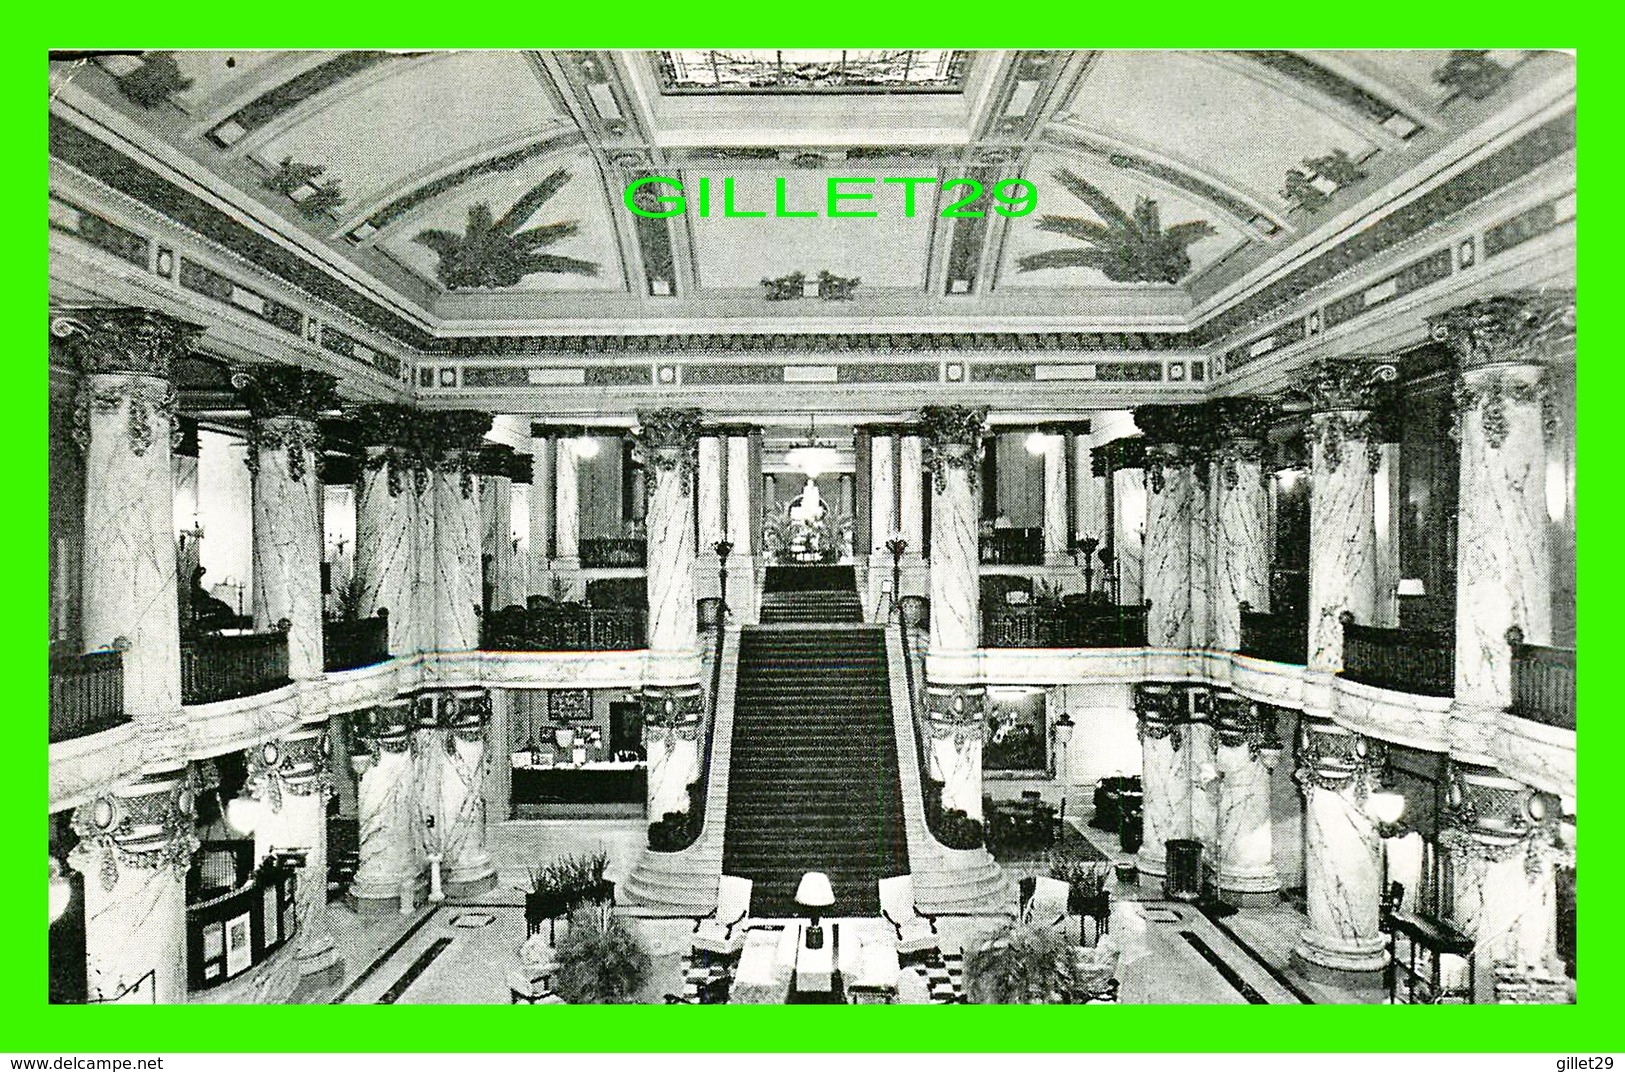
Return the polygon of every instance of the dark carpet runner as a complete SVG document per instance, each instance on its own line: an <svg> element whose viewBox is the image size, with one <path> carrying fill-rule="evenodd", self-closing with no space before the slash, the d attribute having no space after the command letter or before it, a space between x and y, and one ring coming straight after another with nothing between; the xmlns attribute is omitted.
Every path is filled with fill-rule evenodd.
<svg viewBox="0 0 1625 1072"><path fill-rule="evenodd" d="M805 871L828 873L837 902L824 916L878 916L877 880L909 871L883 630L879 628L785 629L746 627L741 638L723 865L724 873L753 879L752 915L797 917L807 914L793 903L796 887Z"/></svg>

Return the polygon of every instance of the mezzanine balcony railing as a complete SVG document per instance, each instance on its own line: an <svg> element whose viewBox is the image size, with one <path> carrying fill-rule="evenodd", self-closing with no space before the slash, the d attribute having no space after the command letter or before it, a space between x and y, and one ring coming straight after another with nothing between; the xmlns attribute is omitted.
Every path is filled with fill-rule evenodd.
<svg viewBox="0 0 1625 1072"><path fill-rule="evenodd" d="M1342 618L1344 643L1342 676L1349 680L1379 688L1425 696L1446 697L1454 695L1455 645L1454 635L1429 631L1379 627L1357 624L1346 611Z"/></svg>
<svg viewBox="0 0 1625 1072"><path fill-rule="evenodd" d="M203 704L241 698L273 690L289 683L288 631L285 624L279 623L279 629L267 633L213 634L184 638L181 644L182 704Z"/></svg>
<svg viewBox="0 0 1625 1072"><path fill-rule="evenodd" d="M1517 716L1547 725L1571 730L1576 728L1576 654L1575 649L1523 644L1521 631L1514 627L1507 635L1512 650L1510 711Z"/></svg>
<svg viewBox="0 0 1625 1072"><path fill-rule="evenodd" d="M982 642L984 647L1079 648L1114 647L1142 647L1146 645L1146 606L1086 605L1053 605L999 606L984 608Z"/></svg>
<svg viewBox="0 0 1625 1072"><path fill-rule="evenodd" d="M481 649L509 651L604 651L637 650L646 646L646 612L638 608L620 607L591 607L574 603L544 603L532 608L510 607L488 613L482 620Z"/></svg>
<svg viewBox="0 0 1625 1072"><path fill-rule="evenodd" d="M55 744L95 734L129 722L129 718L124 709L122 653L116 649L77 655L52 655L49 661L49 742Z"/></svg>

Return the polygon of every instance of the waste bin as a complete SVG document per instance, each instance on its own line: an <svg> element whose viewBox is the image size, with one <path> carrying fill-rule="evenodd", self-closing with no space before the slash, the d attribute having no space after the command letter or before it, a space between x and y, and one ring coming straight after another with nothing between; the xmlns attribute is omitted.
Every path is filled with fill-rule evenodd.
<svg viewBox="0 0 1625 1072"><path fill-rule="evenodd" d="M1165 842L1166 857L1165 894L1168 899L1194 902L1200 899L1201 889L1201 870L1203 846L1202 841L1190 839L1170 839Z"/></svg>

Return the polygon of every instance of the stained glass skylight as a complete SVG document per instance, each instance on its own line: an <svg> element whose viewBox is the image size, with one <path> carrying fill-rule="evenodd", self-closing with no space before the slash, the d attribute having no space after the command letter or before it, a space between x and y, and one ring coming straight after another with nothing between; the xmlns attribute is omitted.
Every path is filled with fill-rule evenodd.
<svg viewBox="0 0 1625 1072"><path fill-rule="evenodd" d="M728 50L680 49L655 52L663 93L774 93L962 92L967 55L961 50L925 49L838 49Z"/></svg>

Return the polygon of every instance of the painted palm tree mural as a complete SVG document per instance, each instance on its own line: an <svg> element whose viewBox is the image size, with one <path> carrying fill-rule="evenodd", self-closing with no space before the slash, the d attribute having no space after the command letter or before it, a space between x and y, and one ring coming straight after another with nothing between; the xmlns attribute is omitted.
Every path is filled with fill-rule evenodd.
<svg viewBox="0 0 1625 1072"><path fill-rule="evenodd" d="M569 172L559 168L523 196L501 218L494 218L488 203L471 205L463 235L440 229L421 230L412 240L431 249L439 256L436 275L448 289L479 287L491 288L516 286L527 275L538 273L564 273L589 276L598 275L599 265L594 262L542 252L545 248L577 233L577 222L556 222L520 231L530 218L571 179Z"/></svg>
<svg viewBox="0 0 1625 1072"><path fill-rule="evenodd" d="M1192 271L1187 247L1218 232L1205 221L1183 222L1163 230L1155 200L1138 198L1132 212L1127 212L1100 189L1064 168L1054 173L1054 178L1095 212L1099 221L1072 216L1042 215L1037 226L1042 231L1066 236L1086 244L1080 248L1066 247L1019 257L1018 268L1023 272L1054 268L1084 267L1096 269L1112 281L1177 283Z"/></svg>

